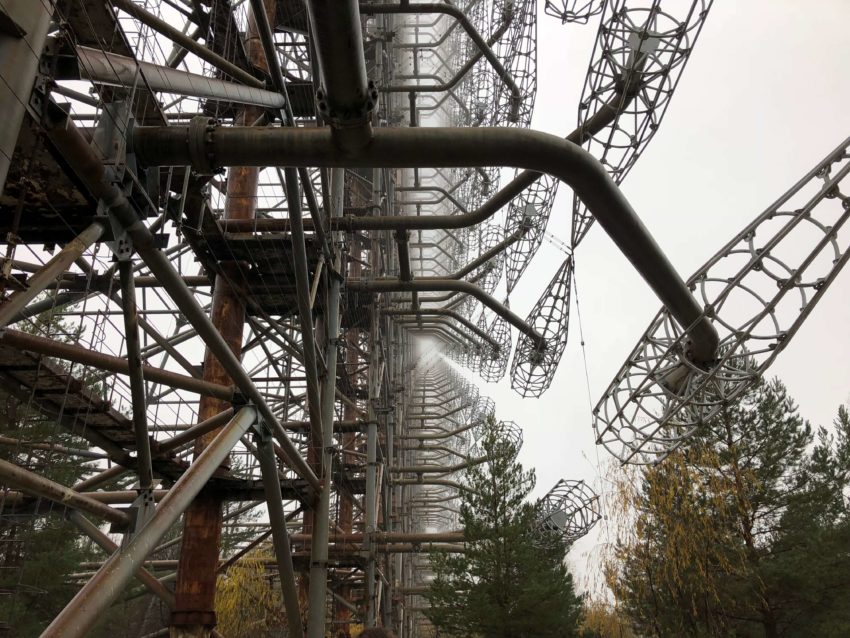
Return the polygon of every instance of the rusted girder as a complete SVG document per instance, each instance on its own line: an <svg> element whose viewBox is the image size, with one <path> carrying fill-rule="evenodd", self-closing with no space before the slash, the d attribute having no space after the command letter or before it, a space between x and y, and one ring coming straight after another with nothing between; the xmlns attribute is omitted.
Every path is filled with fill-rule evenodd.
<svg viewBox="0 0 850 638"><path fill-rule="evenodd" d="M7 328L0 336L0 345L8 345L18 349L73 362L120 374L128 375L130 371L130 363L125 359L97 352L81 347ZM154 366L142 365L144 376L147 380L206 396L212 396L226 401L232 399L235 391L233 386L218 384L197 379L162 369Z"/></svg>
<svg viewBox="0 0 850 638"><path fill-rule="evenodd" d="M0 459L0 479L4 484L16 487L28 493L57 503L63 506L81 510L113 523L123 526L130 524L130 518L124 513L76 491L18 466L11 462Z"/></svg>

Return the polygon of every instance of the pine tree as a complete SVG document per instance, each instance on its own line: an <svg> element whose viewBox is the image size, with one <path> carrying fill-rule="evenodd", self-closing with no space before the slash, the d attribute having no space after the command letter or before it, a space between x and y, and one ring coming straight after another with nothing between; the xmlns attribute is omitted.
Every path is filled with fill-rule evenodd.
<svg viewBox="0 0 850 638"><path fill-rule="evenodd" d="M758 382L738 406L729 406L683 450L674 453L660 465L643 471L635 484L624 483L622 504L636 514L621 531L619 544L608 566L609 583L639 634L657 636L841 636L850 634L850 581L846 576L850 567L850 519L843 495L850 478L850 418L842 408L833 437L821 428L815 441L810 425L802 419L781 381Z"/></svg>
<svg viewBox="0 0 850 638"><path fill-rule="evenodd" d="M439 631L439 635L490 638L558 637L565 638L578 635L582 599L575 594L572 578L563 562L566 551L565 543L559 536L539 531L537 506L526 499L536 483L533 472L525 472L516 459L517 449L511 442L499 435L499 429L491 419L481 445L489 461L467 469L466 484L469 489L463 492L460 513L465 532L466 552L462 554L433 554L432 559L435 578L426 596L430 602L429 619Z"/></svg>
<svg viewBox="0 0 850 638"><path fill-rule="evenodd" d="M40 500L38 512L10 513L6 507L0 508L0 618L0 633L4 627L10 636L36 636L76 593L77 586L68 581L67 575L77 570L80 563L98 556L74 525L63 517L64 508ZM85 457L57 452L42 444L50 443L85 452L89 448L86 441L62 429L56 421L56 416L40 412L31 398L0 389L0 431L8 440L0 449L0 457L64 485L72 485L92 468ZM79 338L81 331L72 328L59 318L46 313L15 326L27 332L51 334L60 341L73 342Z"/></svg>

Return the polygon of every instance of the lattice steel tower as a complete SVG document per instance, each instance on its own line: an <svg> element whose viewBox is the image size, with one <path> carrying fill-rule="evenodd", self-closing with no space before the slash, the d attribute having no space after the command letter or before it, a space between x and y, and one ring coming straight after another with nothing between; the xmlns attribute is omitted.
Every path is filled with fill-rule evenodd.
<svg viewBox="0 0 850 638"><path fill-rule="evenodd" d="M711 8L711 0L595 0L589 1L479 0L455 3L282 0L0 0L0 226L3 250L0 316L0 388L16 411L2 437L0 527L65 515L103 550L103 559L75 577L80 590L42 635L84 637L135 578L159 601L165 622L154 635L214 636L216 577L261 548L290 636L345 635L355 624L392 626L402 638L423 636L430 551L464 551L457 509L463 468L488 461L479 443L483 423L496 415L496 405L469 379L503 380L529 401L550 389L565 347L580 245L596 221L641 274L663 306L593 411L597 440L623 462L655 462L681 444L724 404L737 399L781 351L848 259L848 141L843 142L686 281L678 275L619 188L661 123ZM543 14L598 30L572 131L562 138L531 130L537 88L537 19ZM541 501L540 533L559 533L571 544L601 517L599 499L585 482L564 478ZM572 218L563 264L537 287L537 303L510 298L545 238L551 214ZM52 458L80 458L82 479L70 486L45 477ZM53 433L39 442L14 433L34 421ZM521 446L523 427L497 418L501 435ZM573 192L570 211L553 207L561 181ZM811 243L803 254L786 246L803 232ZM234 524L242 531L235 546L227 541Z"/></svg>

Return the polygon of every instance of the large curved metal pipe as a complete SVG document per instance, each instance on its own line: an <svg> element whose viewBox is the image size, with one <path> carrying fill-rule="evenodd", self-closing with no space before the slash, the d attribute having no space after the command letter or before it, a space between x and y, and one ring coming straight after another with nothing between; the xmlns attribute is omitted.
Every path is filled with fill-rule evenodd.
<svg viewBox="0 0 850 638"><path fill-rule="evenodd" d="M369 144L355 152L339 150L329 129L304 129L237 127L216 127L210 132L206 121L202 124L207 136L193 135L193 127L136 127L133 136L134 151L143 165L230 165L400 168L429 167L508 166L549 173L570 186L680 324L690 333L692 357L698 361L710 361L714 356L719 337L703 310L605 169L590 153L569 141L541 132L510 128L420 128L376 129ZM386 291L425 290L430 288L390 288ZM406 286L415 286L419 282L406 282Z"/></svg>
<svg viewBox="0 0 850 638"><path fill-rule="evenodd" d="M497 351L501 348L500 344L496 341L486 332L461 315L450 310L437 309L419 310L395 309L388 309L380 311L386 316L409 317L443 316L452 318L459 323L488 343Z"/></svg>
<svg viewBox="0 0 850 638"><path fill-rule="evenodd" d="M456 291L468 294L476 298L531 339L541 348L545 348L545 339L517 315L473 283L461 280L430 278L421 278L410 281L405 281L397 279L377 279L365 281L350 281L346 284L349 290L369 292L412 292L437 291Z"/></svg>
<svg viewBox="0 0 850 638"><path fill-rule="evenodd" d="M334 223L334 229L350 232L364 230L443 230L469 227L488 220L538 179L542 173L525 169L477 209L467 213L419 216L407 215L375 216L346 216ZM618 114L627 107L639 87L639 81L635 78L621 91L615 93L606 105L579 127L570 133L565 139L575 144L582 144L615 120ZM290 226L287 219L262 219L254 221L254 225L245 224L239 220L219 222L227 232L287 232Z"/></svg>
<svg viewBox="0 0 850 638"><path fill-rule="evenodd" d="M476 56L461 69L451 81L429 86L408 85L389 87L389 91L399 92L412 91L441 91L450 89L463 78L466 73L482 55L486 58L502 82L511 90L511 104L510 119L515 122L518 118L518 112L522 97L519 87L490 47L509 27L510 21L506 18L489 42L484 40L462 10L449 4L426 3L414 4L404 2L400 4L361 4L360 11L366 15L391 14L442 14L452 17L466 32L478 48L480 55Z"/></svg>

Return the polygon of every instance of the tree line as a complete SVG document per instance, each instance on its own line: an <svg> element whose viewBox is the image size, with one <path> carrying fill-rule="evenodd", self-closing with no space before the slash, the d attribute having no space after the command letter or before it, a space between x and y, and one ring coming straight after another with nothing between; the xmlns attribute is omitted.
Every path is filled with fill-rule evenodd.
<svg viewBox="0 0 850 638"><path fill-rule="evenodd" d="M781 380L757 382L739 404L728 406L681 449L656 466L620 473L612 513L616 540L604 560L605 576L615 604L591 607L589 636L714 637L777 638L849 636L850 632L850 521L848 514L848 483L850 479L850 413L841 406L831 429L812 427L802 416Z"/></svg>
<svg viewBox="0 0 850 638"><path fill-rule="evenodd" d="M466 531L465 553L432 555L433 579L426 595L433 636L492 638L556 637L609 638L723 637L764 638L850 635L850 484L850 413L842 406L831 428L813 428L802 416L782 383L776 379L755 384L739 404L727 406L685 445L656 466L616 470L615 489L606 513L614 538L602 559L608 596L594 600L582 599L565 564L569 541L541 525L539 505L530 498L536 478L517 461L517 448L490 421L479 444L488 460L467 470L460 499L460 526ZM36 636L73 595L81 563L102 560L103 554L65 520L61 508L55 507L38 516L18 516L9 511L0 513L0 636ZM35 447L28 442L49 441L85 451L87 442L61 430L50 415L42 415L28 399L0 390L0 429L21 444L0 447L0 456L69 486L96 468L96 464ZM279 595L263 565L264 547L221 576L218 612L227 636L285 635L285 619L278 613ZM167 623L168 611L134 585L106 621L103 635L130 637ZM72 342L80 337L56 319L38 318L27 330L55 332ZM176 557L176 544L158 558ZM114 489L128 488L127 479L115 481Z"/></svg>

